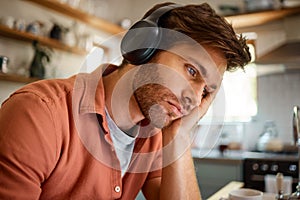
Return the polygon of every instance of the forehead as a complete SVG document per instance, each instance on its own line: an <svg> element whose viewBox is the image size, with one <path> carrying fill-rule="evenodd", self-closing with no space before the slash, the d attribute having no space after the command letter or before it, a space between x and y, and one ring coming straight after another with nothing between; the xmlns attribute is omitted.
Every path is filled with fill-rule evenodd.
<svg viewBox="0 0 300 200"><path fill-rule="evenodd" d="M227 62L224 56L221 51L216 48L213 48L207 45L201 45L197 43L198 44L182 44L174 45L171 49L170 47L169 51L179 56L185 60L189 62L199 69L202 75L218 75L216 74L223 76L223 75L226 70Z"/></svg>

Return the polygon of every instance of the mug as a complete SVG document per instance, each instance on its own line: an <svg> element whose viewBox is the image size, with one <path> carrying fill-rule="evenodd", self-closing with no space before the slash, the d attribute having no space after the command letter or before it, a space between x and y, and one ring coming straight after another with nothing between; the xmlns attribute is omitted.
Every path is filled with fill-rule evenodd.
<svg viewBox="0 0 300 200"><path fill-rule="evenodd" d="M0 72L5 73L9 72L8 71L8 66L7 68L8 64L8 60L9 61L8 57L4 56L1 56L0 54Z"/></svg>
<svg viewBox="0 0 300 200"><path fill-rule="evenodd" d="M244 188L239 188L241 189L234 190L229 193L229 200L263 200L263 192L254 189Z"/></svg>
<svg viewBox="0 0 300 200"><path fill-rule="evenodd" d="M14 24L14 28L19 31L25 31L26 29L26 23L24 19L16 19Z"/></svg>

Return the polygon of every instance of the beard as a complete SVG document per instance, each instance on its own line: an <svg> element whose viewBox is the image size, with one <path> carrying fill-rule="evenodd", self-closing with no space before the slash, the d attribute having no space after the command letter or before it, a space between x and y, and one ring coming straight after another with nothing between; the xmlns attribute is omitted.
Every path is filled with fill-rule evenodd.
<svg viewBox="0 0 300 200"><path fill-rule="evenodd" d="M169 125L172 121L172 117L173 115L170 109L167 101L172 99L174 101L178 101L178 99L174 93L167 87L162 74L166 73L165 68L159 67L159 64L153 63L141 66L140 66L134 78L133 82L133 86L134 96L137 102L142 113L149 122L155 127L161 129Z"/></svg>
<svg viewBox="0 0 300 200"><path fill-rule="evenodd" d="M166 99L175 98L177 99L176 96L163 86L158 84L148 84L142 86L135 90L134 95L142 113L145 117L154 127L161 129L167 126L171 123L171 117L170 115L164 107L163 104Z"/></svg>

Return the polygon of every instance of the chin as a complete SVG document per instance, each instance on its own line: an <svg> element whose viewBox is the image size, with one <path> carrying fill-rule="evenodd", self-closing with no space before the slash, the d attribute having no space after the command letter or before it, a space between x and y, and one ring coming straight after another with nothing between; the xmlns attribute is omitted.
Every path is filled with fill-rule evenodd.
<svg viewBox="0 0 300 200"><path fill-rule="evenodd" d="M162 129L169 126L169 124L170 126L172 121L168 120L170 119L166 117L163 119L160 118L162 117L159 117L153 120L151 120L151 123L155 128Z"/></svg>
<svg viewBox="0 0 300 200"><path fill-rule="evenodd" d="M149 109L147 113L148 118L151 122L152 125L157 128L161 129L166 126L165 125L168 119L167 117L168 117L165 113L165 111L163 107L158 104L153 104Z"/></svg>
<svg viewBox="0 0 300 200"><path fill-rule="evenodd" d="M159 129L161 129L169 125L170 123L166 115L159 114L155 114L151 113L149 116L149 120L153 126Z"/></svg>

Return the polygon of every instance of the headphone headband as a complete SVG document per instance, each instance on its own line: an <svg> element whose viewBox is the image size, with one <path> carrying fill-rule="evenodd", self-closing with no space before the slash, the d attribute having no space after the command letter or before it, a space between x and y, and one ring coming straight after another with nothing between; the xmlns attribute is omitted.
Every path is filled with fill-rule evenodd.
<svg viewBox="0 0 300 200"><path fill-rule="evenodd" d="M158 24L159 20L162 16L166 14L170 11L178 7L182 7L182 5L176 4L169 4L171 5L164 6L159 8L151 13L150 15L143 19L141 20L145 20L149 21L148 20L153 22L157 24Z"/></svg>
<svg viewBox="0 0 300 200"><path fill-rule="evenodd" d="M183 6L178 4L173 4L165 6L159 8L153 12L145 18L135 23L128 31L123 38L121 42L121 51L123 58L132 64L137 65L143 64L149 61L155 53L159 46L162 38L162 32L158 24L161 17L170 11L174 9Z"/></svg>

